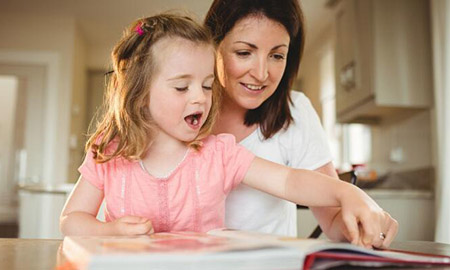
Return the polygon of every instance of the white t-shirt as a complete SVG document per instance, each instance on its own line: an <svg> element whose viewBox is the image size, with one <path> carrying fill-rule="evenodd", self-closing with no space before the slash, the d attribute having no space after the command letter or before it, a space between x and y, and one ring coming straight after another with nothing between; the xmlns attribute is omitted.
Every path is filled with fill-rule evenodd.
<svg viewBox="0 0 450 270"><path fill-rule="evenodd" d="M272 138L265 140L259 128L239 143L244 146L257 156L290 167L314 170L326 164L332 160L326 136L317 114L308 98L303 93L291 91L291 95L294 105L290 108L294 120L287 130L282 130L275 134ZM241 184L229 194L226 203L226 213L225 224L229 228L262 232L288 236L297 236L297 215L295 204L278 198Z"/></svg>

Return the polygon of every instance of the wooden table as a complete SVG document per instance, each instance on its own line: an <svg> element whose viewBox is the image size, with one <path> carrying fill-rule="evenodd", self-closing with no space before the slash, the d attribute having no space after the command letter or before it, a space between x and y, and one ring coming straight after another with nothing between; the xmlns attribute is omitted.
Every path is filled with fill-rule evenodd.
<svg viewBox="0 0 450 270"><path fill-rule="evenodd" d="M73 269L61 252L62 244L62 240L40 239L10 239L0 238L0 269L17 270L42 269L49 270L47 269L66 270ZM450 245L432 242L420 241L408 241L404 242L394 242L391 246L392 249L396 249L408 251L430 253L438 255L450 256ZM373 268L349 267L332 268L335 269L375 269ZM424 269L450 269L450 267L442 267L436 268L422 268ZM381 268L384 269L393 269L397 270L401 268ZM413 268L417 270L421 268Z"/></svg>
<svg viewBox="0 0 450 270"><path fill-rule="evenodd" d="M28 269L55 269L56 266L60 264L58 260L58 250L62 243L62 240L32 239L0 239L0 269Z"/></svg>

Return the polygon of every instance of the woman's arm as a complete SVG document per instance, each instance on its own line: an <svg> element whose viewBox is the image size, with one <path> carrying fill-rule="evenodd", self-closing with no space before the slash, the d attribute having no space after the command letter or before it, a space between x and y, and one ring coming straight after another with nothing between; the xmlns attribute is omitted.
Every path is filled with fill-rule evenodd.
<svg viewBox="0 0 450 270"><path fill-rule="evenodd" d="M322 230L329 239L336 241L351 241L342 218L341 207L310 207L311 210L318 221ZM387 212L383 211L383 215L380 222L381 231L386 234L386 237L382 244L382 248L387 248L394 239L398 229L398 222L390 216ZM314 171L339 179L333 164L330 162Z"/></svg>
<svg viewBox="0 0 450 270"><path fill-rule="evenodd" d="M310 207L310 209L317 220L322 230L326 236L330 239L334 241L350 241L349 236L346 232L345 227L343 223L340 207ZM329 176L339 180L336 170L331 162L330 162L322 166L315 170L315 171Z"/></svg>
<svg viewBox="0 0 450 270"><path fill-rule="evenodd" d="M96 219L96 217L104 196L103 191L97 188L89 182L80 177L63 209L60 218L60 230L65 235L131 235L152 233L153 229L151 223L148 219L139 217L127 216L118 219L113 222L102 222Z"/></svg>
<svg viewBox="0 0 450 270"><path fill-rule="evenodd" d="M310 209L320 225L321 229L328 238L332 240L337 241L349 240L347 234L347 237L344 235L345 227L342 222L341 209L340 207L310 207ZM322 166L315 170L315 171L329 176L339 180L338 175L332 163L330 162Z"/></svg>
<svg viewBox="0 0 450 270"><path fill-rule="evenodd" d="M384 216L384 211L368 196L361 190L355 186L343 181L337 181L332 177L313 171L297 169L293 169L268 161L259 158L255 158L242 183L281 198L300 204L315 207L342 207L340 214L342 217L342 223L349 238L352 243L368 247L374 246L379 247L383 247L383 242L379 235L381 231L381 222Z"/></svg>

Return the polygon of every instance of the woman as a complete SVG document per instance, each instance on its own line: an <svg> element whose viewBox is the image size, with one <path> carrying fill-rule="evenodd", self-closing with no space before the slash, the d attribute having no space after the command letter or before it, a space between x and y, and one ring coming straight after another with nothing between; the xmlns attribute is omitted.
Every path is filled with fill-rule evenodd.
<svg viewBox="0 0 450 270"><path fill-rule="evenodd" d="M230 133L235 135L237 141L259 156L272 161L297 168L311 169L337 178L325 136L316 113L307 97L300 93L289 91L297 74L304 45L303 15L297 0L214 0L205 18L205 25L212 31L217 47L217 74L224 91L223 104L213 133ZM227 201L226 222L227 227L284 235L296 236L296 206L292 203L275 198L242 185L231 193ZM325 234L331 239L337 241L354 239L343 225L343 218L338 208L312 208L313 213ZM385 212L381 212L372 218L378 224L379 232L364 234L364 242L379 247L387 247L396 236L398 223Z"/></svg>

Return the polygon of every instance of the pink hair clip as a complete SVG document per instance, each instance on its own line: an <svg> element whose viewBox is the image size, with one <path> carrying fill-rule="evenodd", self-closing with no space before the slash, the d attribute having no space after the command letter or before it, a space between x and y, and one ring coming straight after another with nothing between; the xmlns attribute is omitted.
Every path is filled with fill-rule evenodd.
<svg viewBox="0 0 450 270"><path fill-rule="evenodd" d="M139 36L142 36L144 33L144 29L142 27L143 23L141 22L134 28L136 29L134 29L136 33L138 33Z"/></svg>

